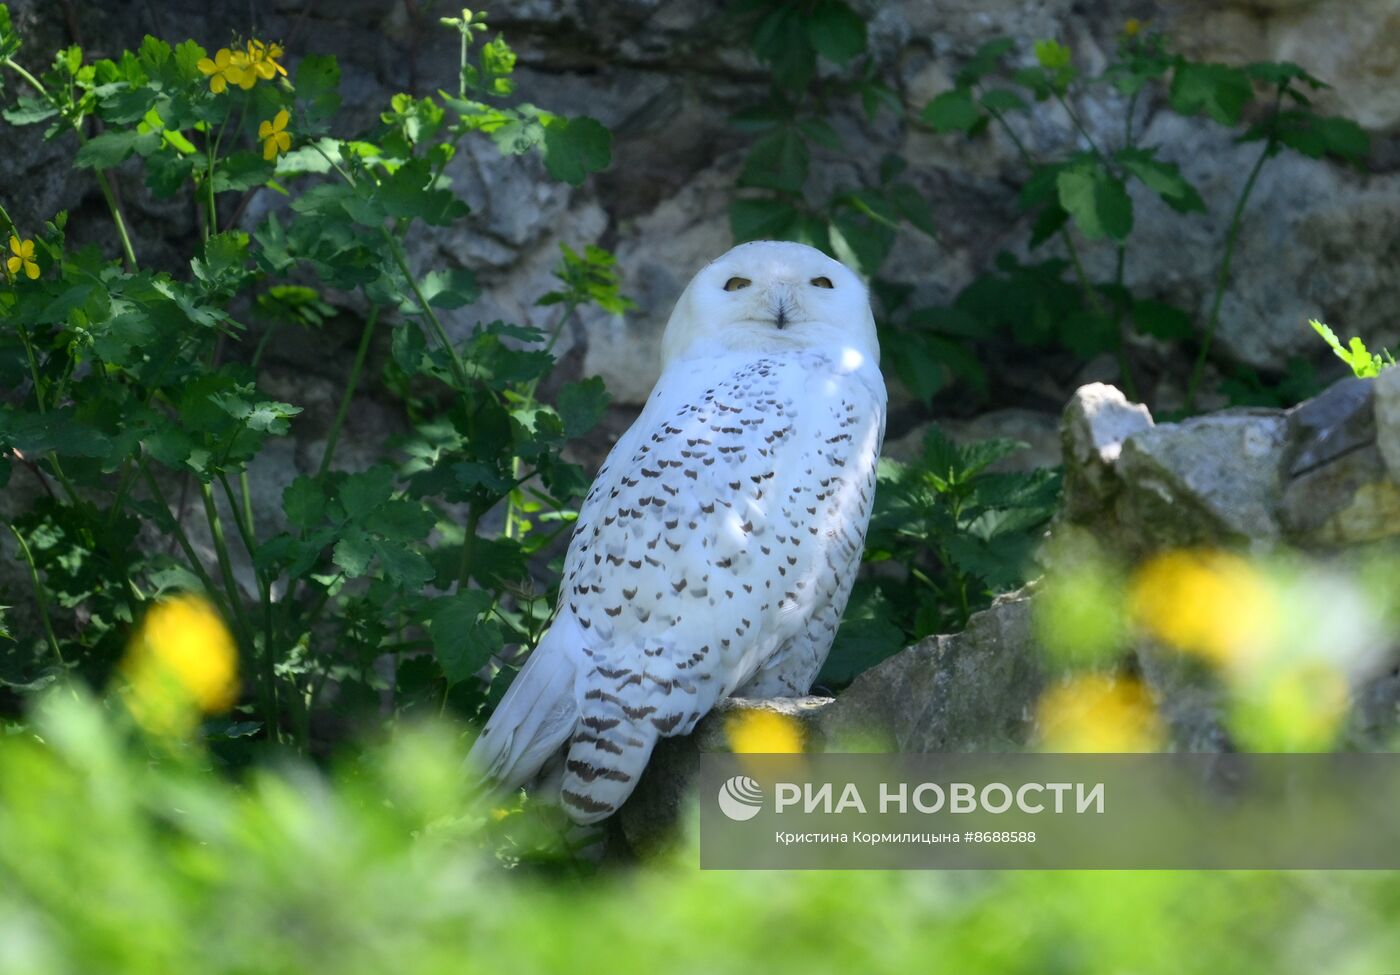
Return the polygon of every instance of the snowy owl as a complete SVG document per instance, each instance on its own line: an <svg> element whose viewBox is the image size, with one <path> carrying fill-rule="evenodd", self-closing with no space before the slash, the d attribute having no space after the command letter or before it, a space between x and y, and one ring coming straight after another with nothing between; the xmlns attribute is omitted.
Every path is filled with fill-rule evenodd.
<svg viewBox="0 0 1400 975"><path fill-rule="evenodd" d="M570 544L555 618L508 690L471 752L468 765L510 790L540 775L574 821L591 824L615 812L631 793L659 737L685 734L725 696L795 696L807 693L828 653L858 569L871 509L887 405L875 328L865 285L850 269L809 246L763 240L737 246L701 270L682 293L662 338L663 372L639 417L611 450L582 506Z"/></svg>

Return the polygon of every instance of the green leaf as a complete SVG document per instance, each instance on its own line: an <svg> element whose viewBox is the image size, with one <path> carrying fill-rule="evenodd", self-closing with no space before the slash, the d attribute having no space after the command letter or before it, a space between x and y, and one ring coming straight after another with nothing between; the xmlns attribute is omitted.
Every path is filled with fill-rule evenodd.
<svg viewBox="0 0 1400 975"><path fill-rule="evenodd" d="M197 66L199 61L206 57L207 53L204 48L193 40L187 40L175 46L173 54L174 64L181 78L186 82L198 80L203 77Z"/></svg>
<svg viewBox="0 0 1400 975"><path fill-rule="evenodd" d="M921 119L938 132L969 131L983 118L982 113L974 99L971 90L966 88L955 88L936 97L927 104L921 114Z"/></svg>
<svg viewBox="0 0 1400 975"><path fill-rule="evenodd" d="M394 489L395 474L392 467L381 464L360 473L349 475L339 486L338 495L348 518L354 521L361 519L389 499Z"/></svg>
<svg viewBox="0 0 1400 975"><path fill-rule="evenodd" d="M264 185L273 178L276 167L275 163L265 160L260 153L249 151L242 151L233 153L219 161L215 171L214 188L216 193L233 191L240 192Z"/></svg>
<svg viewBox="0 0 1400 975"><path fill-rule="evenodd" d="M1139 300L1134 302L1132 313L1139 332L1169 341L1188 339L1194 332L1191 316L1177 308L1168 304L1150 300Z"/></svg>
<svg viewBox="0 0 1400 975"><path fill-rule="evenodd" d="M958 74L957 81L960 86L970 87L987 75L999 69L1001 60L1016 47L1016 42L1010 38L1003 38L992 39L980 46L971 59Z"/></svg>
<svg viewBox="0 0 1400 975"><path fill-rule="evenodd" d="M327 500L321 482L317 479L301 475L284 490L282 498L284 512L290 525L300 529L310 529L319 524L324 516Z"/></svg>
<svg viewBox="0 0 1400 975"><path fill-rule="evenodd" d="M1036 60L1044 68L1055 71L1070 67L1072 63L1072 54L1068 47L1054 39L1044 39L1035 41L1033 48Z"/></svg>
<svg viewBox="0 0 1400 975"><path fill-rule="evenodd" d="M373 539L371 544L380 561L385 577L402 588L413 591L421 588L433 579L435 574L430 564L423 554L398 541L379 539Z"/></svg>
<svg viewBox="0 0 1400 975"><path fill-rule="evenodd" d="M1394 364L1394 359L1371 353L1362 340L1358 337L1353 337L1347 346L1343 346L1334 332L1326 325L1316 320L1311 320L1310 324L1332 349L1335 355L1350 366L1355 376L1359 378L1372 378L1378 376L1386 367Z"/></svg>
<svg viewBox="0 0 1400 975"><path fill-rule="evenodd" d="M5 109L0 115L10 124L18 126L36 124L57 116L58 112L50 103L38 98L25 95L17 98L16 107Z"/></svg>
<svg viewBox="0 0 1400 975"><path fill-rule="evenodd" d="M1244 138L1250 141L1258 141L1271 136L1284 145L1311 158L1334 156L1355 164L1364 160L1370 149L1370 137L1360 126L1348 119L1319 116L1309 110L1281 111L1277 116L1253 127Z"/></svg>
<svg viewBox="0 0 1400 975"><path fill-rule="evenodd" d="M584 380L567 384L561 389L557 399L556 408L563 422L565 436L570 439L579 437L591 430L605 413L610 397L601 378L595 376Z"/></svg>
<svg viewBox="0 0 1400 975"><path fill-rule="evenodd" d="M416 218L435 226L447 226L469 212L467 205L447 189L432 185L433 172L427 159L417 158L405 164L390 174L383 177L374 197L388 215L403 218Z"/></svg>
<svg viewBox="0 0 1400 975"><path fill-rule="evenodd" d="M819 54L836 63L843 65L866 50L867 33L865 21L842 0L821 0L805 19L807 36L812 46Z"/></svg>
<svg viewBox="0 0 1400 975"><path fill-rule="evenodd" d="M492 634L481 622L482 615L490 610L494 598L484 590L468 589L433 601L428 626L436 657L450 686L468 679L488 663L500 646L498 629Z"/></svg>
<svg viewBox="0 0 1400 975"><path fill-rule="evenodd" d="M1188 115L1204 113L1220 124L1232 126L1239 122L1244 106L1253 98L1253 86L1247 73L1240 69L1218 64L1203 64L1185 61L1178 66L1174 74L1170 92L1170 100L1173 110Z"/></svg>
<svg viewBox="0 0 1400 975"><path fill-rule="evenodd" d="M847 619L841 624L817 683L840 687L848 684L859 674L902 650L905 644L905 635L902 629L887 619Z"/></svg>
<svg viewBox="0 0 1400 975"><path fill-rule="evenodd" d="M936 222L932 208L924 196L909 184L899 183L889 187L886 192L888 198L898 209L903 218L929 237L936 237L937 231Z"/></svg>
<svg viewBox="0 0 1400 975"><path fill-rule="evenodd" d="M420 287L429 305L440 308L455 309L471 304L479 297L480 293L475 277L470 270L463 268L456 268L448 270L435 270L428 273L421 282Z"/></svg>
<svg viewBox="0 0 1400 975"><path fill-rule="evenodd" d="M302 108L299 120L307 134L318 133L339 109L341 101L339 92L340 72L336 58L331 56L307 55L299 63L295 73L295 87L297 102Z"/></svg>
<svg viewBox="0 0 1400 975"><path fill-rule="evenodd" d="M550 116L543 120L544 129L543 152L546 169L552 178L575 186L580 185L589 173L603 170L611 163L611 135L605 127L595 119L585 116L568 119L556 116Z"/></svg>
<svg viewBox="0 0 1400 975"><path fill-rule="evenodd" d="M12 56L21 48L21 40L14 28L7 4L0 3L0 62Z"/></svg>
<svg viewBox="0 0 1400 975"><path fill-rule="evenodd" d="M792 205L780 199L769 197L749 199L737 199L730 203L730 220L731 232L736 243L759 239L784 239L789 237L791 228L798 222L798 213Z"/></svg>
<svg viewBox="0 0 1400 975"><path fill-rule="evenodd" d="M794 92L807 86L815 70L816 54L806 33L804 13L796 5L776 4L756 23L751 41L752 48L759 59L771 66L775 83Z"/></svg>
<svg viewBox="0 0 1400 975"><path fill-rule="evenodd" d="M160 199L167 199L177 194L193 172L194 164L192 159L171 151L159 151L146 158L146 184L154 196Z"/></svg>
<svg viewBox="0 0 1400 975"><path fill-rule="evenodd" d="M1053 202L1044 206L1037 216L1032 228L1032 232L1028 245L1032 250L1058 233L1069 219L1069 213L1057 202Z"/></svg>
<svg viewBox="0 0 1400 975"><path fill-rule="evenodd" d="M361 523L365 529L383 537L405 542L423 540L436 524L436 516L422 502L400 498L392 498L364 516Z"/></svg>
<svg viewBox="0 0 1400 975"><path fill-rule="evenodd" d="M74 158L74 167L81 169L107 169L116 166L133 153L148 155L158 149L162 139L158 133L140 133L135 130L106 132L91 138L79 148Z"/></svg>
<svg viewBox="0 0 1400 975"><path fill-rule="evenodd" d="M344 532L334 548L332 559L334 563L344 571L347 578L357 578L365 574L374 556L375 552L368 535L357 528L351 527Z"/></svg>
<svg viewBox="0 0 1400 975"><path fill-rule="evenodd" d="M1122 182L1097 163L1076 165L1061 171L1057 180L1060 204L1071 216L1084 235L1091 240L1109 237L1120 241L1126 239L1133 227L1133 214L1131 201Z"/></svg>
<svg viewBox="0 0 1400 975"><path fill-rule="evenodd" d="M1204 202L1196 190L1181 174L1177 164L1164 162L1155 159L1155 149L1123 149L1114 156L1123 169L1156 193L1173 209L1179 212L1204 212L1206 208Z"/></svg>
<svg viewBox="0 0 1400 975"><path fill-rule="evenodd" d="M1085 308L1074 311L1060 323L1059 337L1062 344L1082 360L1088 360L1099 354L1113 350L1119 341L1114 322L1107 316Z"/></svg>
<svg viewBox="0 0 1400 975"><path fill-rule="evenodd" d="M760 187L795 193L801 192L807 180L810 161L810 150L795 127L784 126L760 138L750 150L739 180L741 186Z"/></svg>
<svg viewBox="0 0 1400 975"><path fill-rule="evenodd" d="M980 97L981 104L988 109L1001 113L1009 111L1029 111L1029 105L1016 93L1007 89L994 89L986 92Z"/></svg>

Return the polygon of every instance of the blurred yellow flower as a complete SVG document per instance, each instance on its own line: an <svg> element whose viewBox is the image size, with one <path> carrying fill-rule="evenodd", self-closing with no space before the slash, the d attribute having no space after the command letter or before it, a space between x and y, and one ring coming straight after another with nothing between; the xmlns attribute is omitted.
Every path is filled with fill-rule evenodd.
<svg viewBox="0 0 1400 975"><path fill-rule="evenodd" d="M13 234L8 242L11 253L6 262L6 267L10 275L16 276L22 271L31 280L37 279L40 275L40 269L35 259L35 246L32 239L21 239Z"/></svg>
<svg viewBox="0 0 1400 975"><path fill-rule="evenodd" d="M235 703L239 691L236 648L232 637L216 610L201 595L185 594L155 603L130 642L121 669L127 682L126 697L134 718L149 731L165 734L184 734L191 730L201 714L224 712Z"/></svg>
<svg viewBox="0 0 1400 975"><path fill-rule="evenodd" d="M1185 548L1157 556L1140 567L1129 586L1129 609L1136 623L1159 640L1183 652L1197 654L1217 664L1241 665L1274 643L1279 612L1276 597L1266 578L1243 558L1224 552Z"/></svg>
<svg viewBox="0 0 1400 975"><path fill-rule="evenodd" d="M1124 23L1123 34L1128 37L1136 37L1143 31L1146 25L1142 21L1137 18L1131 18Z"/></svg>
<svg viewBox="0 0 1400 975"><path fill-rule="evenodd" d="M724 725L724 731L732 752L742 754L783 754L800 753L804 751L804 737L801 726L796 720L773 711L752 709L740 711L727 716Z"/></svg>
<svg viewBox="0 0 1400 975"><path fill-rule="evenodd" d="M258 133L259 137L263 142L263 155L265 160L271 161L281 154L289 151L291 144L291 136L286 130L290 117L288 110L282 108L271 121L263 121L260 125Z"/></svg>
<svg viewBox="0 0 1400 975"><path fill-rule="evenodd" d="M1090 674L1074 678L1045 692L1039 702L1036 715L1040 750L1048 752L1109 753L1147 752L1159 750L1164 740L1162 726L1149 695L1138 681L1099 674Z"/></svg>
<svg viewBox="0 0 1400 975"><path fill-rule="evenodd" d="M272 80L279 74L283 76L287 75L285 68L277 62L284 56L284 51L280 44L251 40L247 43L247 56L251 71L265 80Z"/></svg>
<svg viewBox="0 0 1400 975"><path fill-rule="evenodd" d="M218 94L225 92L229 84L234 84L246 90L252 88L256 83L258 75L252 68L248 54L242 51L232 51L225 48L217 51L213 59L206 57L197 61L197 68L209 78L211 92Z"/></svg>

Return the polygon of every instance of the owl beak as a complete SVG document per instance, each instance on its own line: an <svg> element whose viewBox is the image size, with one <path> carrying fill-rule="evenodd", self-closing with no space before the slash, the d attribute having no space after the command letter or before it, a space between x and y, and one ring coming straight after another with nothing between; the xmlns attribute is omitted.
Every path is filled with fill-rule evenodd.
<svg viewBox="0 0 1400 975"><path fill-rule="evenodd" d="M772 321L779 330L783 329L794 316L796 309L796 296L792 287L785 284L777 284L768 289L764 296L765 302Z"/></svg>

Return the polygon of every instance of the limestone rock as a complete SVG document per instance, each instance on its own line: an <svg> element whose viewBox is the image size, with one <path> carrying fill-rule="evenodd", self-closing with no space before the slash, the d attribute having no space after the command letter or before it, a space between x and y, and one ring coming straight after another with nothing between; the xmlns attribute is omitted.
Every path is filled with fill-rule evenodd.
<svg viewBox="0 0 1400 975"><path fill-rule="evenodd" d="M1152 429L1154 422L1148 409L1140 404L1130 404L1120 390L1102 383L1093 383L1079 388L1066 408L1060 426L1062 454L1065 469L1063 511L1070 520L1080 519L1104 509L1116 495L1119 483L1114 469L1119 459L1124 441L1135 434Z"/></svg>
<svg viewBox="0 0 1400 975"><path fill-rule="evenodd" d="M1351 378L1338 383L1319 396L1288 413L1288 444L1282 458L1282 470L1286 479L1280 514L1283 526L1291 541L1310 546L1331 546L1372 541L1400 533L1400 484L1389 472L1377 442L1377 420L1381 409L1376 397L1377 381Z"/></svg>
<svg viewBox="0 0 1400 975"><path fill-rule="evenodd" d="M1374 416L1378 449L1384 461L1391 480L1400 484L1400 367L1393 367L1384 371L1374 382Z"/></svg>
<svg viewBox="0 0 1400 975"><path fill-rule="evenodd" d="M1318 105L1323 111L1347 114L1373 130L1393 130L1400 122L1400 94L1394 50L1400 39L1400 8L1388 0L1185 0L1169 4L1173 11L1172 25L1194 55L1215 59L1291 61L1329 82L1332 88L1318 93Z"/></svg>
<svg viewBox="0 0 1400 975"><path fill-rule="evenodd" d="M1276 515L1281 493L1278 452L1284 440L1286 421L1280 411L1233 410L1158 427L1127 438L1116 470L1123 489L1117 506L1127 545L1138 552L1189 545L1232 545L1267 546L1279 538L1281 531Z"/></svg>

